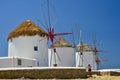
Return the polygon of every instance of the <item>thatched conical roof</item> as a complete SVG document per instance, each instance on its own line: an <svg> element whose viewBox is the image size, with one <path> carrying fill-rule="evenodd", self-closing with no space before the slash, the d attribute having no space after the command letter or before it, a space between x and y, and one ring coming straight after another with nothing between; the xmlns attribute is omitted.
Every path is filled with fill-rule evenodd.
<svg viewBox="0 0 120 80"><path fill-rule="evenodd" d="M92 51L92 47L91 49L87 44L80 45L80 43L77 47L77 52L81 51L86 52L91 52ZM82 50L81 48L82 46Z"/></svg>
<svg viewBox="0 0 120 80"><path fill-rule="evenodd" d="M51 46L51 48L56 47L72 47L72 45L66 41L63 37L59 37Z"/></svg>
<svg viewBox="0 0 120 80"><path fill-rule="evenodd" d="M29 20L27 20L25 21L21 24L14 30L8 35L8 40L12 38L15 38L21 36L32 36L36 35L43 36L47 35L47 33L41 29L41 28L36 25L31 21Z"/></svg>

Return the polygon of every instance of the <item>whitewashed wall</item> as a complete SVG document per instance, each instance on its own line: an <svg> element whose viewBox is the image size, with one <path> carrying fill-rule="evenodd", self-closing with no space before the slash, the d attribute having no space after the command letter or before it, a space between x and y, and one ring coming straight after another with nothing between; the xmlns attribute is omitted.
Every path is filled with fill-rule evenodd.
<svg viewBox="0 0 120 80"><path fill-rule="evenodd" d="M19 57L30 58L37 59L38 62L38 66L44 67L42 66L48 66L48 53L47 38L45 37L41 37L37 35L35 36L22 36L15 38L14 37L11 41L11 38L8 42L8 57L15 56ZM34 46L38 46L38 51L34 51Z"/></svg>
<svg viewBox="0 0 120 80"><path fill-rule="evenodd" d="M56 49L57 54L56 57L56 62L58 67L71 67L75 66L74 61L75 63L74 58L74 48L68 47L59 47L57 48ZM49 55L49 67L53 67L53 65L55 62L54 63L55 59L54 55L53 52L54 54L53 50L54 49L49 49L48 53Z"/></svg>
<svg viewBox="0 0 120 80"><path fill-rule="evenodd" d="M37 60L33 59L29 59L16 57L1 57L0 60L0 68L4 68L15 67L36 67L37 65ZM21 61L21 65L18 65L18 59L22 60Z"/></svg>
<svg viewBox="0 0 120 80"><path fill-rule="evenodd" d="M95 59L95 54L94 56L93 52L83 52L83 54L80 58L79 55L80 53L77 52L76 55L76 67L78 67L82 65L82 56L83 58L83 67L87 67L89 63L92 67L92 70L96 70L97 69Z"/></svg>

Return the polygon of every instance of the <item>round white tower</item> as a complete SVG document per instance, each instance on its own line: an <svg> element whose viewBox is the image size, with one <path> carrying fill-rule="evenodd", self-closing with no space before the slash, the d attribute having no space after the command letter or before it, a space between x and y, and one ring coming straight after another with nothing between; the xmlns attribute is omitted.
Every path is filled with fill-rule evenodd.
<svg viewBox="0 0 120 80"><path fill-rule="evenodd" d="M51 67L55 66L58 67L56 66L61 67L73 67L74 65L74 48L66 41L65 40L63 37L58 38L55 42L54 42L49 50L49 66Z"/></svg>
<svg viewBox="0 0 120 80"><path fill-rule="evenodd" d="M79 44L77 47L76 58L76 67L87 67L89 63L92 67L92 70L96 70L97 68L97 66L95 60L95 56L92 49L87 45L83 44L84 45ZM81 47L82 47L82 48L81 49Z"/></svg>
<svg viewBox="0 0 120 80"><path fill-rule="evenodd" d="M38 66L48 66L48 53L47 38L47 33L41 29L39 28L41 27L39 27L29 20L27 20L21 24L14 30L9 34L8 39L8 57L14 56L13 57L17 56L15 57L31 58L36 59L38 62Z"/></svg>

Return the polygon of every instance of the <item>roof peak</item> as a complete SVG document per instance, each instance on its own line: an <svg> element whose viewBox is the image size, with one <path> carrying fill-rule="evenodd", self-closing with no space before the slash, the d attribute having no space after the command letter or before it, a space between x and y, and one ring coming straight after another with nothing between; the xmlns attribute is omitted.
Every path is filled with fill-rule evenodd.
<svg viewBox="0 0 120 80"><path fill-rule="evenodd" d="M48 34L33 22L30 20L25 20L25 21L21 23L18 27L11 32L8 37L8 40L12 38L15 38L21 36L34 36L35 35L44 36Z"/></svg>
<svg viewBox="0 0 120 80"><path fill-rule="evenodd" d="M25 21L30 22L32 21L28 19L29 20L25 20Z"/></svg>
<svg viewBox="0 0 120 80"><path fill-rule="evenodd" d="M62 37L60 37L50 46L53 47L71 47L73 46Z"/></svg>

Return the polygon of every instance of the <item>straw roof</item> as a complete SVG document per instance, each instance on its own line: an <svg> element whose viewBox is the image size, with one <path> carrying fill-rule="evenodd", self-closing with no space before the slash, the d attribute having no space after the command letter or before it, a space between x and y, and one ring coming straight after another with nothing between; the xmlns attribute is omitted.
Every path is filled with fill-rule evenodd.
<svg viewBox="0 0 120 80"><path fill-rule="evenodd" d="M28 20L27 20L25 21L21 24L14 30L8 35L8 40L12 38L15 38L21 36L32 36L37 35L45 37L44 36L48 34L39 27L40 26L35 25L32 21Z"/></svg>
<svg viewBox="0 0 120 80"><path fill-rule="evenodd" d="M51 46L51 48L56 47L72 47L72 45L66 41L63 37L59 37Z"/></svg>
<svg viewBox="0 0 120 80"><path fill-rule="evenodd" d="M81 51L86 52L90 52L94 50L87 45L88 44L83 44L83 46L82 46L79 44L77 47L77 52ZM82 47L82 49L80 48Z"/></svg>

